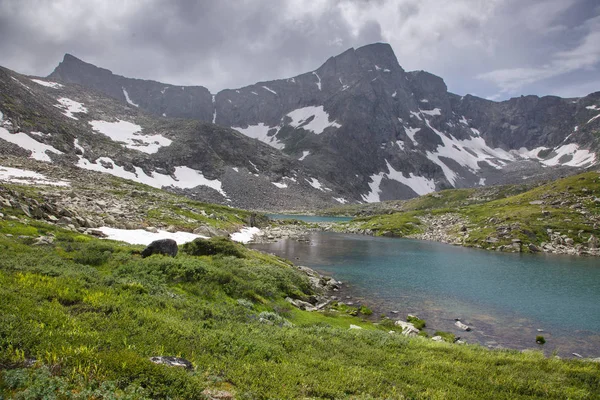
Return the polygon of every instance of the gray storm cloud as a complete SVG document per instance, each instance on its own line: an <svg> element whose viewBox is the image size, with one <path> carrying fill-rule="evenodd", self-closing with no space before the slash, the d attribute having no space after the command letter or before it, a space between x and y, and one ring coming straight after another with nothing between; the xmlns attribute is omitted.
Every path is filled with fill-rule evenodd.
<svg viewBox="0 0 600 400"><path fill-rule="evenodd" d="M282 0L160 1L56 0L51 2L36 0L0 0L0 65L28 74L43 76L49 74L67 52L121 75L162 81L175 84L202 85L215 92L224 88L240 87L257 81L287 77L315 69L328 58L349 48L379 41L390 42L403 68L408 70L423 69L443 77L452 91L460 94L471 93L497 99L523 94L583 95L598 90L600 57L600 8L595 0L533 0L526 2L514 0L457 0L450 2L438 0Z"/></svg>

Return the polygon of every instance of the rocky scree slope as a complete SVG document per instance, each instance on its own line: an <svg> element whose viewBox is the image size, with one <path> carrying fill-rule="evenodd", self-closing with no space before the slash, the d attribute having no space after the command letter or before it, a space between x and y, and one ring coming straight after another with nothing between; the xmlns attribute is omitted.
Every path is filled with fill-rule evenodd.
<svg viewBox="0 0 600 400"><path fill-rule="evenodd" d="M11 156L0 156L0 206L3 210L0 219L14 219L27 218L42 221L71 231L103 237L100 227L123 229L144 229L150 232L161 230L172 232L189 232L204 236L224 236L240 230L243 226L266 223L266 218L250 212L225 206L204 203L107 174L78 168L73 166L64 166Z"/></svg>
<svg viewBox="0 0 600 400"><path fill-rule="evenodd" d="M500 186L487 188L446 190L407 201L381 203L377 209L370 205L343 207L363 216L341 226L331 226L326 229L373 235L407 237L506 252L541 252L563 254L600 256L600 174L594 171L572 176L534 187L530 185L519 186ZM334 211L341 212L341 207Z"/></svg>
<svg viewBox="0 0 600 400"><path fill-rule="evenodd" d="M250 209L318 208L334 202L335 186L325 181L318 181L316 172L302 163L259 141L252 139L233 130L202 121L155 117L133 105L119 102L95 90L76 85L27 77L0 67L0 154L21 156L65 166L77 166L84 169L102 172L129 179L158 188L162 187L201 200ZM319 182L320 189L315 187L313 182Z"/></svg>
<svg viewBox="0 0 600 400"><path fill-rule="evenodd" d="M424 71L407 72L400 66L389 44L377 43L348 51L329 59L316 70L290 78L258 83L243 88L227 90L214 94L203 88L177 86L122 77L67 55L49 78L63 82L71 82L95 88L125 103L133 104L156 115L192 118L232 128L282 151L319 172L317 180L308 179L318 189L333 188L339 203L410 198L441 189L521 182L525 179L548 179L576 172L583 168L597 168L598 139L600 123L600 91L577 99L527 96L496 103L470 95L460 96L450 93L442 79Z"/></svg>

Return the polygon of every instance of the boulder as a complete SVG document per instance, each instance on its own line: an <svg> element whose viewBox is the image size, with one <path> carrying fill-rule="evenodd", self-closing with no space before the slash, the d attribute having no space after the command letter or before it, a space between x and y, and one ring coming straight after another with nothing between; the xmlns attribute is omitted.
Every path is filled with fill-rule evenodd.
<svg viewBox="0 0 600 400"><path fill-rule="evenodd" d="M185 359L179 357L167 356L155 356L150 358L150 362L151 361L156 364L165 365L171 367L177 367L184 368L190 370L194 368L191 362Z"/></svg>
<svg viewBox="0 0 600 400"><path fill-rule="evenodd" d="M159 254L168 255L174 257L178 254L178 247L176 241L172 239L161 239L152 242L143 250L141 254L142 258L145 258L154 254Z"/></svg>
<svg viewBox="0 0 600 400"><path fill-rule="evenodd" d="M217 229L210 226L201 226L195 229L194 229L193 233L199 235L207 237L223 236L227 237L228 233L222 230Z"/></svg>
<svg viewBox="0 0 600 400"><path fill-rule="evenodd" d="M460 321L456 321L454 325L461 329L465 331L469 331L472 329L467 325L465 324Z"/></svg>
<svg viewBox="0 0 600 400"><path fill-rule="evenodd" d="M395 320L395 325L401 327L402 331L402 335L407 336L417 336L419 332L419 330L411 323L410 323L400 320L396 321Z"/></svg>
<svg viewBox="0 0 600 400"><path fill-rule="evenodd" d="M430 339L433 341L440 342L444 341L442 337L440 336L435 336Z"/></svg>
<svg viewBox="0 0 600 400"><path fill-rule="evenodd" d="M286 297L285 300L286 301L298 308L302 310L309 311L315 311L318 309L309 303L298 299L295 300L289 297Z"/></svg>
<svg viewBox="0 0 600 400"><path fill-rule="evenodd" d="M592 235L591 235L588 241L588 248L593 249L599 248L598 247L598 240L596 236Z"/></svg>

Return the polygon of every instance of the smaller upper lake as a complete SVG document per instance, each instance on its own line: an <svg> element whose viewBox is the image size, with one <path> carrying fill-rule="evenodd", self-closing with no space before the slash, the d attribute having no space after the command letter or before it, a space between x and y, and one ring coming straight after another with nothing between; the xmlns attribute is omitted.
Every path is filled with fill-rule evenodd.
<svg viewBox="0 0 600 400"><path fill-rule="evenodd" d="M266 214L269 218L274 219L285 220L294 219L310 223L325 222L346 222L352 220L352 217L321 216L301 215L285 214Z"/></svg>

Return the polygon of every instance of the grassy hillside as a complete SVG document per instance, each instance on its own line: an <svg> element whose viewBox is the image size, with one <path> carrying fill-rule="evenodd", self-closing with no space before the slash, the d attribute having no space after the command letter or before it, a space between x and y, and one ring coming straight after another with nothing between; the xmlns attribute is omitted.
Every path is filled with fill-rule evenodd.
<svg viewBox="0 0 600 400"><path fill-rule="evenodd" d="M98 239L29 218L17 210L2 205L0 229L0 397L26 399L236 398L240 399L333 398L513 399L546 398L593 399L600 393L600 367L599 363L548 358L537 352L492 351L476 346L433 342L423 337L410 338L388 333L389 329L335 311L315 312L299 311L284 300L286 296L305 300L315 293L307 278L287 261L230 243L229 255L195 256L186 253L182 247L177 257L154 256L144 259L139 256L140 247ZM148 358L155 356L178 356L190 361L194 368L187 369L154 364ZM37 245L40 235L52 239ZM364 329L348 329L352 323Z"/></svg>
<svg viewBox="0 0 600 400"><path fill-rule="evenodd" d="M492 249L513 250L520 245L523 252L540 251L543 244L580 249L587 246L591 236L600 237L600 175L596 172L589 172L531 188L513 186L479 189L453 189L430 194L397 205L398 211L392 211L385 206L380 206L380 214L357 218L349 225L356 229L369 229L377 235L387 235L421 237L433 229L431 225L436 224L437 234L441 232L451 242L468 246Z"/></svg>

